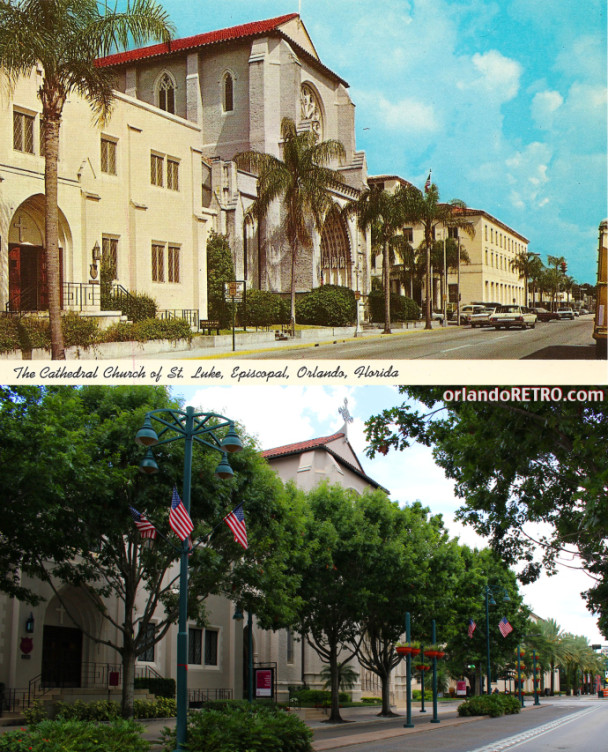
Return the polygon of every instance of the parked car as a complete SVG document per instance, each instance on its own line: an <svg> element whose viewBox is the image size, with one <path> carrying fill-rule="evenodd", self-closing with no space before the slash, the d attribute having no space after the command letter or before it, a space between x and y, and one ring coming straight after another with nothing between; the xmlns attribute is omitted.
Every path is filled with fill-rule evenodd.
<svg viewBox="0 0 608 752"><path fill-rule="evenodd" d="M528 328L534 328L537 320L537 314L530 309L519 305L504 305L497 308L490 318L490 325L495 327L496 329L518 327L523 329Z"/></svg>
<svg viewBox="0 0 608 752"><path fill-rule="evenodd" d="M579 311L580 315L586 315L590 313L590 311L589 310L585 308L580 308Z"/></svg>
<svg viewBox="0 0 608 752"><path fill-rule="evenodd" d="M562 308L557 311L558 318L561 320L566 319L574 320L575 314L573 310L569 308Z"/></svg>
<svg viewBox="0 0 608 752"><path fill-rule="evenodd" d="M490 319L496 310L496 307L488 307L481 311L482 312L472 314L470 318L470 323L472 328L488 326L491 326Z"/></svg>
<svg viewBox="0 0 608 752"><path fill-rule="evenodd" d="M471 323L471 317L475 314L482 313L485 309L485 305L470 304L461 307L460 312L460 319L459 323L462 325L466 325Z"/></svg>
<svg viewBox="0 0 608 752"><path fill-rule="evenodd" d="M557 320L560 318L556 312L550 311L544 308L536 307L532 309L537 315L537 319L540 321L546 321Z"/></svg>

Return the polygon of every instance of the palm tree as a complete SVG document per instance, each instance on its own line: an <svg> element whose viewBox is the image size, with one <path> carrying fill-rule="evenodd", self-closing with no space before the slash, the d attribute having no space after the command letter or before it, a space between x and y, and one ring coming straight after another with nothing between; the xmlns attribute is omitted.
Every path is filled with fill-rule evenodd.
<svg viewBox="0 0 608 752"><path fill-rule="evenodd" d="M88 100L99 122L108 117L113 99L113 72L95 65L96 59L130 43L142 44L151 39L170 40L173 30L165 11L154 0L130 0L124 12L102 10L97 0L0 0L0 65L12 86L22 76L27 76L37 64L42 66L43 76L38 95L41 101L45 167L45 250L48 284L49 313L53 359L65 359L60 310L60 278L58 240L57 163L60 126L64 106L71 92L76 92Z"/></svg>
<svg viewBox="0 0 608 752"><path fill-rule="evenodd" d="M511 263L511 267L519 273L519 277L524 279L525 289L525 298L524 305L529 306L529 281L538 279L542 265L538 254L530 252L520 252Z"/></svg>
<svg viewBox="0 0 608 752"><path fill-rule="evenodd" d="M539 654L540 652L541 663L549 665L551 670L551 693L553 696L555 687L554 684L555 668L565 664L567 654L564 641L564 633L561 628L553 618L542 620L537 624L540 634Z"/></svg>
<svg viewBox="0 0 608 752"><path fill-rule="evenodd" d="M370 188L364 190L357 200L353 201L346 207L346 211L356 214L359 227L362 231L371 230L372 251L376 253L382 253L383 265L382 283L385 301L385 319L383 333L390 334L390 275L391 253L401 230L407 219L404 213L403 189L399 188L394 192L390 192L373 184Z"/></svg>
<svg viewBox="0 0 608 752"><path fill-rule="evenodd" d="M432 325L431 294L432 290L431 269L431 256L435 231L436 226L442 225L446 227L462 229L470 238L474 237L475 230L472 222L466 218L466 205L462 201L455 199L446 204L439 201L439 192L436 184L428 181L423 192L411 186L404 188L402 194L404 203L403 212L411 220L422 224L424 231L425 271L425 328L430 330Z"/></svg>
<svg viewBox="0 0 608 752"><path fill-rule="evenodd" d="M283 144L283 161L273 155L252 150L239 153L233 157L237 165L251 170L258 175L258 195L251 207L251 213L259 220L266 216L271 206L277 199L282 198L285 217L284 230L291 249L291 328L293 333L295 329L295 317L296 264L300 248L309 246L312 240L309 228L309 220L312 215L316 229L320 232L326 215L333 204L330 194L331 185L343 182L340 173L327 166L336 160L342 160L346 154L342 142L332 139L320 142L313 131L307 130L299 133L293 120L284 117L280 125Z"/></svg>

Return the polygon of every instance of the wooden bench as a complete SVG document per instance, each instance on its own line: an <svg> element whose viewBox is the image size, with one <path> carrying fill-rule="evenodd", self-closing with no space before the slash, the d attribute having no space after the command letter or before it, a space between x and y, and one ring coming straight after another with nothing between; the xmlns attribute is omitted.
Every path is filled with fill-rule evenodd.
<svg viewBox="0 0 608 752"><path fill-rule="evenodd" d="M216 320L201 319L199 322L199 330L204 332L206 330L210 335L212 329L215 329L218 335L220 334L220 322Z"/></svg>

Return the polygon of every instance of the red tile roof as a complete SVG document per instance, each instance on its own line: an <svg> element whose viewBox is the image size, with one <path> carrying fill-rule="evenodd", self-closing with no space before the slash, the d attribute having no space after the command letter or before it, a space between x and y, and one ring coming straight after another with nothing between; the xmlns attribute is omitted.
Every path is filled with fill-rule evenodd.
<svg viewBox="0 0 608 752"><path fill-rule="evenodd" d="M296 443L266 450L262 452L262 456L267 459L289 454L302 452L323 446L337 439L346 436L341 431L333 435Z"/></svg>
<svg viewBox="0 0 608 752"><path fill-rule="evenodd" d="M279 26L288 21L298 17L298 13L292 13L274 18L245 24L175 40L168 43L162 43L107 56L96 61L97 66L102 67L117 65L143 59L222 42L253 36L275 30Z"/></svg>

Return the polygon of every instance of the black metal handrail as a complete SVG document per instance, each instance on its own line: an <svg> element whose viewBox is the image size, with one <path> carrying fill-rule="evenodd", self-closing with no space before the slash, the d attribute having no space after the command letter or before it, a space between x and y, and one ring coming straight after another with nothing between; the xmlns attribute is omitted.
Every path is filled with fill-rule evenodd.
<svg viewBox="0 0 608 752"><path fill-rule="evenodd" d="M189 705L196 707L201 705L204 702L212 700L229 700L233 698L233 690L228 688L224 688L206 689L201 688L197 689L188 689L188 699Z"/></svg>
<svg viewBox="0 0 608 752"><path fill-rule="evenodd" d="M162 320L179 319L185 319L192 328L199 330L199 309L165 309L157 311L156 317Z"/></svg>
<svg viewBox="0 0 608 752"><path fill-rule="evenodd" d="M63 282L63 303L62 308L78 309L82 311L86 307L99 307L100 301L100 286L91 284L70 282Z"/></svg>

